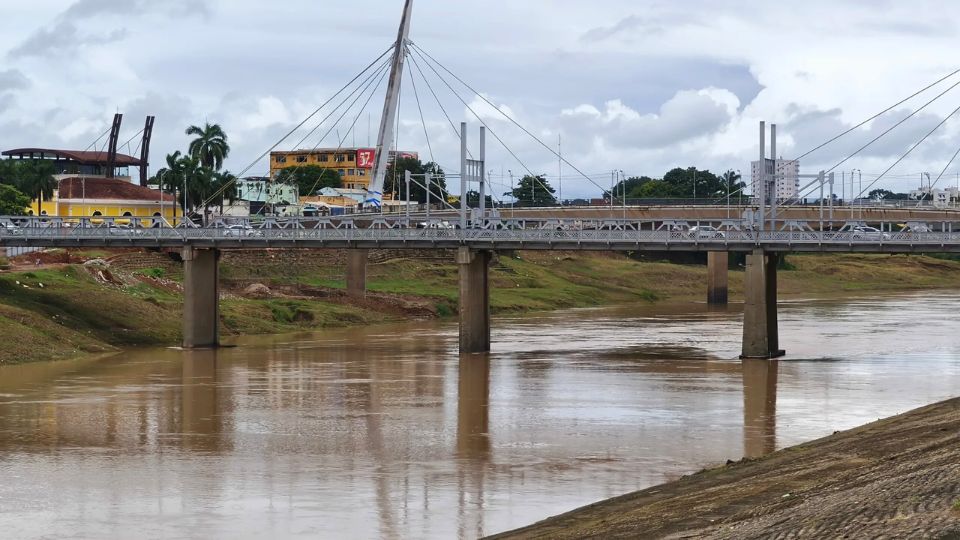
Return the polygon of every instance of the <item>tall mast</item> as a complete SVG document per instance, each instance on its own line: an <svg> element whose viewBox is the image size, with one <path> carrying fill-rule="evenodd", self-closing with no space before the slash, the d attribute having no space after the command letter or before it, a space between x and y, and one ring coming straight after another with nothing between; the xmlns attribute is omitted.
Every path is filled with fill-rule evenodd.
<svg viewBox="0 0 960 540"><path fill-rule="evenodd" d="M412 0L405 0L405 5L396 43L394 49L391 70L378 137L372 179L364 206L380 208L382 198L390 150L394 142L394 129L399 101L399 95L406 52L406 43L408 38L412 11Z"/></svg>

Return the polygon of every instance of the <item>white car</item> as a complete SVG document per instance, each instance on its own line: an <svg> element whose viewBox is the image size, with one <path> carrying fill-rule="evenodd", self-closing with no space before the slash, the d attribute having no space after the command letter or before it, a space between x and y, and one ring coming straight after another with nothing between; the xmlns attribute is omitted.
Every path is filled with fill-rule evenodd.
<svg viewBox="0 0 960 540"><path fill-rule="evenodd" d="M229 237L253 237L262 236L262 232L251 227L253 226L241 224L234 224L224 227L223 235Z"/></svg>
<svg viewBox="0 0 960 540"><path fill-rule="evenodd" d="M725 238L725 234L723 232L712 226L704 225L691 227L688 232L689 237L697 239L721 239Z"/></svg>
<svg viewBox="0 0 960 540"><path fill-rule="evenodd" d="M853 239L878 240L888 240L891 238L890 234L883 232L876 228L868 226L862 226L858 225L853 227L849 230Z"/></svg>

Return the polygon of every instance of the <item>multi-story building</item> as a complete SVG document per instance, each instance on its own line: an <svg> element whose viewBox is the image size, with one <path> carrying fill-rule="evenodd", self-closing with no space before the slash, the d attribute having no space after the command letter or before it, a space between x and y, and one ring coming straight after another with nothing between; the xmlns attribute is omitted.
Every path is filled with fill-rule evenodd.
<svg viewBox="0 0 960 540"><path fill-rule="evenodd" d="M781 201L797 197L799 193L799 161L781 159L773 160L769 159L765 162L767 166L766 175L768 182L775 173L776 181L776 198ZM760 179L760 161L752 161L751 166L751 184L753 197L759 197L761 192Z"/></svg>
<svg viewBox="0 0 960 540"><path fill-rule="evenodd" d="M291 167L313 165L329 169L336 169L340 174L344 188L365 190L369 187L376 156L376 149L364 148L347 148L282 151L270 152L270 174L271 178L275 177L282 169ZM391 163L398 156L402 158L418 158L418 153L405 151L395 152L391 151L390 156ZM311 194L300 194L306 196Z"/></svg>

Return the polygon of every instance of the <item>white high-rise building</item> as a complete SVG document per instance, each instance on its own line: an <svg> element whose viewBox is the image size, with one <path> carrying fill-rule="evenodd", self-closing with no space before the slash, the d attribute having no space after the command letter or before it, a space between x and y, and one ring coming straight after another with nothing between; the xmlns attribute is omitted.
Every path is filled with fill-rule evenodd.
<svg viewBox="0 0 960 540"><path fill-rule="evenodd" d="M792 160L778 159L776 160L766 160L768 164L767 176L768 180L771 174L776 174L776 197L779 201L797 197L800 188L799 181L799 160ZM751 181L752 193L754 197L759 197L761 191L760 180L760 161L753 161L751 164ZM769 164L772 164L774 170L770 170Z"/></svg>

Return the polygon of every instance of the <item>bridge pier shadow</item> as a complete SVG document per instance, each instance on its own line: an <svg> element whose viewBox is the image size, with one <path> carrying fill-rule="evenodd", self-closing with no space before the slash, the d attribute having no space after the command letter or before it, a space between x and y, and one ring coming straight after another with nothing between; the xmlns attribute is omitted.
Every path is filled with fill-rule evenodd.
<svg viewBox="0 0 960 540"><path fill-rule="evenodd" d="M744 431L744 456L750 458L757 458L773 452L776 448L776 405L779 361L774 360L744 359L742 363Z"/></svg>

